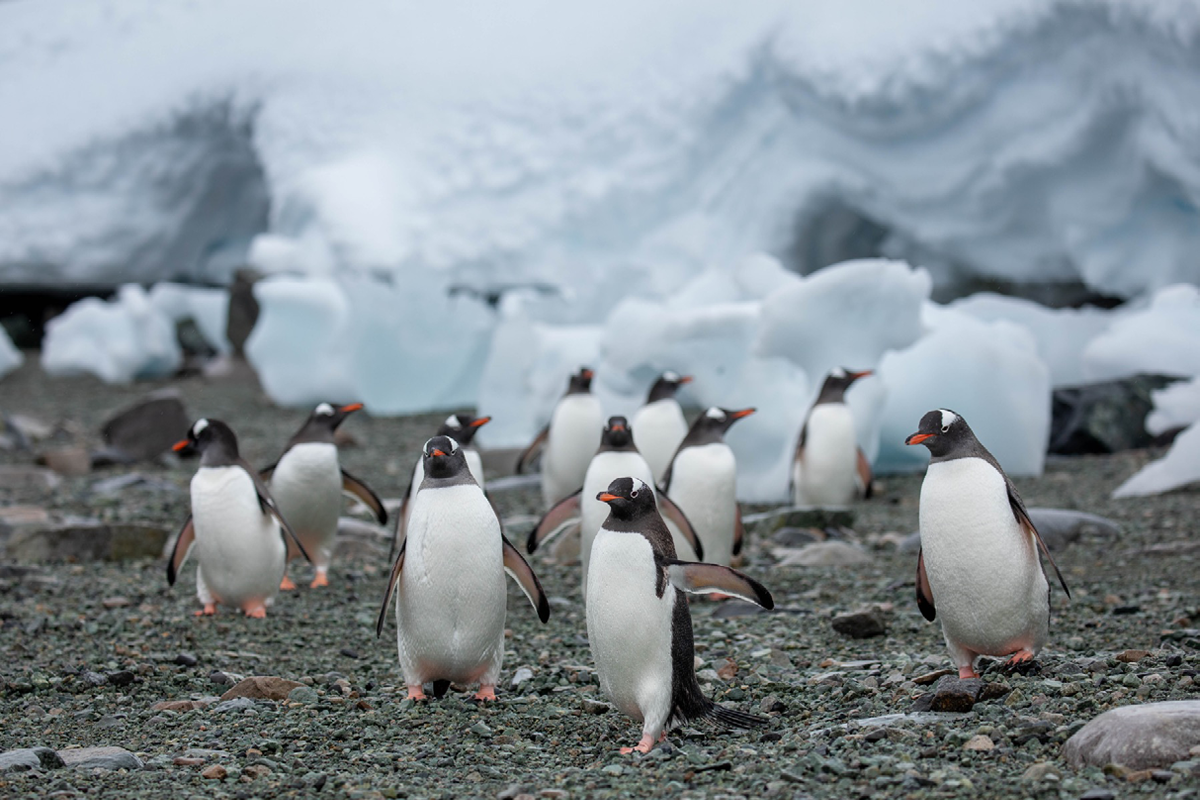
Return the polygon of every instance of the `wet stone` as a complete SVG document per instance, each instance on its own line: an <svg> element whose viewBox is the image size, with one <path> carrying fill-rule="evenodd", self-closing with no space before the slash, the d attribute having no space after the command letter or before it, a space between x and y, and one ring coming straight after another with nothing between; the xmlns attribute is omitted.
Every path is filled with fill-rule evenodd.
<svg viewBox="0 0 1200 800"><path fill-rule="evenodd" d="M1200 700L1185 700L1126 706L1107 711L1089 722L1066 742L1063 753L1068 762L1075 767L1090 765L1103 767L1109 764L1119 764L1130 770L1144 770L1165 767L1189 757L1191 749L1200 743Z"/></svg>
<svg viewBox="0 0 1200 800"><path fill-rule="evenodd" d="M930 710L937 712L943 712L964 713L972 709L983 688L983 683L979 678L961 679L950 675L939 680L935 687L930 704Z"/></svg>
<svg viewBox="0 0 1200 800"><path fill-rule="evenodd" d="M59 750L58 754L65 766L80 769L99 769L116 770L125 769L129 770L140 769L144 766L142 761L135 755L122 747L109 746Z"/></svg>
<svg viewBox="0 0 1200 800"><path fill-rule="evenodd" d="M860 639L886 635L887 629L886 617L880 609L872 608L839 615L832 618L832 627L837 632L855 639Z"/></svg>

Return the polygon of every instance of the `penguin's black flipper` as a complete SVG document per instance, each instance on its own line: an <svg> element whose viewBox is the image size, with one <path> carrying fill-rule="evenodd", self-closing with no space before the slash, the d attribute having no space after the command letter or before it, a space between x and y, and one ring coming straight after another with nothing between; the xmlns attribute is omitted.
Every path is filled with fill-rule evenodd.
<svg viewBox="0 0 1200 800"><path fill-rule="evenodd" d="M405 558L406 541L402 541L400 545L399 552L393 566L385 592L385 593L377 619L376 630L377 637L381 635L386 617L390 599L394 591L395 585L402 569Z"/></svg>
<svg viewBox="0 0 1200 800"><path fill-rule="evenodd" d="M235 463L246 471L254 484L261 510L265 514L269 514L275 517L281 528L281 535L286 545L294 544L296 548L311 565L312 559L274 501L262 477L243 459L238 458Z"/></svg>
<svg viewBox="0 0 1200 800"><path fill-rule="evenodd" d="M549 429L549 424L540 431L528 447L522 453L517 461L515 469L516 474L523 474L533 463L540 456L540 452L548 437Z"/></svg>
<svg viewBox="0 0 1200 800"><path fill-rule="evenodd" d="M770 721L765 718L732 709L718 703L712 703L703 716L709 721L728 728L748 729L767 725Z"/></svg>
<svg viewBox="0 0 1200 800"><path fill-rule="evenodd" d="M773 609L774 603L770 592L761 584L742 573L731 568L713 564L681 561L663 557L662 563L673 586L684 591L699 594L722 593L742 599L760 606L768 610Z"/></svg>
<svg viewBox="0 0 1200 800"><path fill-rule="evenodd" d="M1035 527L1020 497L1010 479L1005 475L1010 505L1017 520L1024 530L1033 537L1042 553L1054 569L1055 574L1068 598L1071 596L1070 591L1048 548Z"/></svg>
<svg viewBox="0 0 1200 800"><path fill-rule="evenodd" d="M870 464L861 448L857 448L857 479L860 494L863 499L870 499L872 495L873 491L872 483L873 479L873 472Z"/></svg>
<svg viewBox="0 0 1200 800"><path fill-rule="evenodd" d="M549 603L539 580L528 563L508 540L502 536L503 546L503 562L505 571L520 587L536 610L541 623L546 623L550 615Z"/></svg>
<svg viewBox="0 0 1200 800"><path fill-rule="evenodd" d="M659 492L657 496L662 515L676 525L680 532L688 542L696 556L697 561L702 561L704 557L703 547L692 525L682 510L664 492Z"/></svg>
<svg viewBox="0 0 1200 800"><path fill-rule="evenodd" d="M928 580L923 560L923 552L919 551L917 564L916 593L918 607L925 619L929 621L934 621L936 617L936 611L931 587Z"/></svg>
<svg viewBox="0 0 1200 800"><path fill-rule="evenodd" d="M541 545L550 540L563 531L571 520L580 516L582 488L564 498L557 503L548 511L531 531L527 543L527 552L531 554Z"/></svg>
<svg viewBox="0 0 1200 800"><path fill-rule="evenodd" d="M169 585L173 586L177 578L179 571L187 557L194 542L195 534L193 516L189 513L178 535L169 561L167 565L167 576Z"/></svg>
<svg viewBox="0 0 1200 800"><path fill-rule="evenodd" d="M352 495L356 497L369 507L381 525L386 524L388 517L385 506L378 496L363 482L342 469L342 491Z"/></svg>

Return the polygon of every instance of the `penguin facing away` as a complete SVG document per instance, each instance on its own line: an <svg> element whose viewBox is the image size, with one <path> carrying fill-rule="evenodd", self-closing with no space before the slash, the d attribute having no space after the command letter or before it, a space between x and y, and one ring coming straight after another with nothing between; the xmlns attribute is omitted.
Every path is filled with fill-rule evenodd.
<svg viewBox="0 0 1200 800"><path fill-rule="evenodd" d="M308 556L256 471L239 454L236 437L231 429L219 419L198 419L189 430L187 438L173 445L176 452L200 452L200 465L190 484L191 512L183 524L167 566L168 584L174 585L178 572L193 549L198 561L196 577L197 596L203 607L196 615L214 615L217 603L237 607L248 617L262 618L278 591L285 569L290 537L301 554Z"/></svg>
<svg viewBox="0 0 1200 800"><path fill-rule="evenodd" d="M350 414L363 408L361 402L334 408L330 403L321 403L316 406L298 432L292 437L278 460L259 473L268 482L277 504L316 565L316 574L310 586L314 588L328 585L328 569L332 556L343 492L356 496L372 511L381 525L386 524L387 513L380 499L366 484L341 468L334 436L336 430ZM285 573L279 588L285 590L295 589L295 585ZM293 546L289 551L289 561L299 552Z"/></svg>
<svg viewBox="0 0 1200 800"><path fill-rule="evenodd" d="M425 700L424 683L432 681L434 696L442 696L451 682L480 683L476 699L493 701L504 652L504 626L506 611L505 573L514 578L534 606L543 624L549 617L549 603L533 570L502 534L498 516L469 471L462 447L452 437L436 436L427 441L423 449L425 476L413 499L410 525L392 569L377 621L377 637L382 631L391 597L395 593L399 661L410 699Z"/></svg>
<svg viewBox="0 0 1200 800"><path fill-rule="evenodd" d="M651 470L635 446L633 433L624 416L614 416L609 418L602 435L601 445L589 464L582 490L563 499L547 512L531 532L526 551L532 554L540 546L568 527L566 523L576 517L580 520L580 556L583 590L585 597L592 542L611 509L595 497L616 478L624 476L635 477L647 483L652 483ZM688 549L698 553L697 559L704 558L704 547L688 517L665 493L659 492L656 498L660 511L673 527L672 534L684 540Z"/></svg>
<svg viewBox="0 0 1200 800"><path fill-rule="evenodd" d="M665 371L652 385L645 404L638 409L633 418L634 442L652 470L655 485L660 485L664 475L679 445L688 432L688 426L681 407L676 397L677 390L694 379L690 376L683 376L671 371Z"/></svg>
<svg viewBox="0 0 1200 800"><path fill-rule="evenodd" d="M736 460L732 450L724 441L724 435L735 422L754 413L754 408L736 410L711 407L695 420L679 447L662 481L663 491L670 493L682 511L692 523L701 542L708 561L728 566L733 556L740 554L744 540L744 529L736 494Z"/></svg>
<svg viewBox="0 0 1200 800"><path fill-rule="evenodd" d="M515 472L523 473L538 453L542 453L542 488L544 507L549 508L563 498L581 489L588 466L599 445L604 421L599 401L590 391L594 372L585 367L570 377L567 391L555 406L550 421L518 459Z"/></svg>
<svg viewBox="0 0 1200 800"><path fill-rule="evenodd" d="M1070 591L1028 514L1015 486L959 414L945 408L925 413L915 433L906 438L906 445L924 444L933 455L922 485L919 510L921 547L917 564L917 604L929 622L940 616L945 640L961 678L977 677L974 664L979 655L1010 656L1010 665L1034 659L1048 637L1050 588L1038 552L1044 553L1068 598Z"/></svg>
<svg viewBox="0 0 1200 800"><path fill-rule="evenodd" d="M452 437L463 449L469 470L481 488L486 487L481 455L472 443L475 435L481 427L491 421L491 416L478 417L468 414L456 413L451 415L440 425L436 435ZM410 501L424 478L423 456L419 456L416 461L411 481L401 504L389 554L389 561L393 560L399 542L403 539L410 515Z"/></svg>
<svg viewBox="0 0 1200 800"><path fill-rule="evenodd" d="M724 566L676 560L672 539L656 509L652 487L639 479L623 476L596 497L610 506L610 514L594 541L586 607L589 642L602 690L623 713L643 723L641 740L633 747L621 747L621 753L648 752L674 726L692 720L702 720L722 726L744 728L766 724L764 719L716 704L702 694L694 672L694 643L688 603L683 592L704 593L718 592L748 600L770 610L774 601L765 587L742 573Z"/></svg>
<svg viewBox="0 0 1200 800"><path fill-rule="evenodd" d="M835 367L826 378L816 400L807 415L801 429L793 460L792 485L794 504L802 506L842 506L860 498L869 498L871 494L872 470L869 462L858 445L853 415L845 400L845 393L857 380L874 374L871 370L857 372Z"/></svg>

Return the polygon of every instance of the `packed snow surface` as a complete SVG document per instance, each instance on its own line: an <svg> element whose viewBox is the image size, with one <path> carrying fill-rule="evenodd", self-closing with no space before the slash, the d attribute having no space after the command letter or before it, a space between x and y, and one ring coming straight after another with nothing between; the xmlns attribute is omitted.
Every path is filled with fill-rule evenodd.
<svg viewBox="0 0 1200 800"><path fill-rule="evenodd" d="M484 289L538 282L557 291L557 321L601 322L620 299L668 291L710 266L764 250L805 271L855 255L878 251L928 266L936 283L963 274L1006 280L1081 281L1095 289L1127 298L1200 276L1200 6L1189 0L845 0L766 0L745 5L709 0L466 3L382 4L368 0L218 0L187 4L142 0L0 2L0 282L201 280L223 282L247 256L260 267L316 275L386 275L400 287L436 271L446 282Z"/></svg>

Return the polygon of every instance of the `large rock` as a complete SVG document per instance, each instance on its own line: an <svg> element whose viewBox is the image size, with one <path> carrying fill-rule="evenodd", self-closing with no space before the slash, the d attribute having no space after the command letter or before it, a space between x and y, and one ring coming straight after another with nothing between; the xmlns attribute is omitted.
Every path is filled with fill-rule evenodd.
<svg viewBox="0 0 1200 800"><path fill-rule="evenodd" d="M221 696L221 700L228 701L239 698L274 700L285 700L291 691L304 684L276 676L250 676L242 680L228 690Z"/></svg>
<svg viewBox="0 0 1200 800"><path fill-rule="evenodd" d="M70 562L113 561L160 557L168 537L168 531L153 525L137 523L113 523L85 520L84 521L21 525L9 527L0 525L0 558L20 562L66 561Z"/></svg>
<svg viewBox="0 0 1200 800"><path fill-rule="evenodd" d="M24 771L34 769L48 769L61 767L65 764L55 751L45 747L37 747L33 748L24 748L0 753L0 773L12 771Z"/></svg>
<svg viewBox="0 0 1200 800"><path fill-rule="evenodd" d="M101 769L114 770L125 769L130 770L143 768L143 763L136 755L121 747L110 746L66 749L57 751L65 766L80 769Z"/></svg>
<svg viewBox="0 0 1200 800"><path fill-rule="evenodd" d="M51 491L58 487L61 481L57 474L51 469L21 465L0 465L0 489L19 490L34 490Z"/></svg>
<svg viewBox="0 0 1200 800"><path fill-rule="evenodd" d="M1101 767L1111 763L1119 764L1133 771L1164 767L1188 759L1190 749L1200 744L1200 700L1185 700L1126 706L1107 711L1089 722L1065 743L1063 753L1068 762L1075 767L1090 765Z"/></svg>
<svg viewBox="0 0 1200 800"><path fill-rule="evenodd" d="M101 429L106 446L96 457L97 462L110 462L127 463L152 459L169 450L172 445L186 436L190 425L190 421L178 390L164 389L150 394L136 404L123 410L107 421Z"/></svg>
<svg viewBox="0 0 1200 800"><path fill-rule="evenodd" d="M1178 378L1156 375L1140 375L1122 380L1056 389L1053 394L1051 431L1048 453L1067 455L1110 453L1149 446L1154 439L1144 428L1145 417L1153 408L1151 392L1169 385Z"/></svg>

